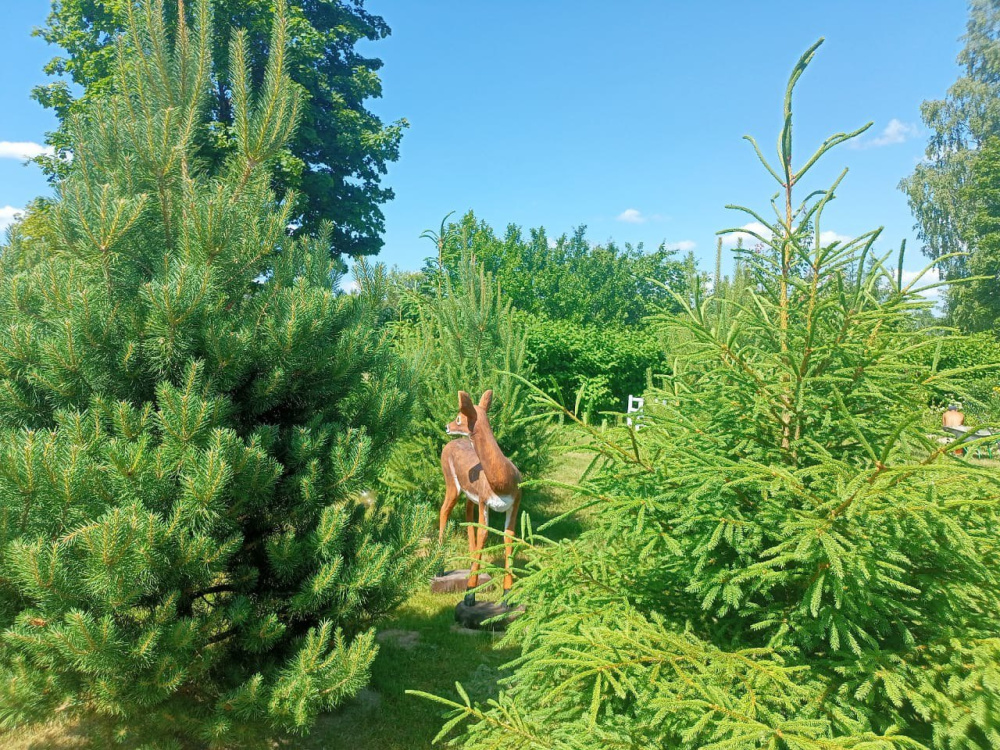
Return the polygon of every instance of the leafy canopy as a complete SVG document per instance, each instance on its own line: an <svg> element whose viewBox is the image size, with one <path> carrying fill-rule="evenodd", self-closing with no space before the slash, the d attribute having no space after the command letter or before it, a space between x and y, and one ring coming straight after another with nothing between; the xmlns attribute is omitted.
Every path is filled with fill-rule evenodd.
<svg viewBox="0 0 1000 750"><path fill-rule="evenodd" d="M1000 134L986 141L970 161L968 184L962 189L962 198L971 215L965 241L970 254L965 260L966 271L970 277L968 282L952 290L950 300L955 322L965 330L989 332L1000 339Z"/></svg>
<svg viewBox="0 0 1000 750"><path fill-rule="evenodd" d="M462 257L471 256L495 279L528 336L527 357L535 379L567 402L577 402L580 412L597 421L602 411L623 409L628 394L643 392L650 372L663 372L666 360L659 337L643 324L644 318L662 309L678 309L670 292L686 289L694 260L677 261L676 252L663 246L649 253L642 246L594 245L586 239L586 227L580 226L571 233L551 240L542 226L526 232L511 223L502 236L470 211L457 222L442 221L439 231L428 231L423 235L435 243L436 255L426 260L422 284L415 285L430 294L439 292L444 278L456 283Z"/></svg>
<svg viewBox="0 0 1000 750"><path fill-rule="evenodd" d="M427 234L439 245L439 253L427 261L425 268L431 287L436 285L442 261L444 273L455 273L464 254L472 255L494 277L514 307L530 314L581 324L608 325L633 325L662 306L673 307L673 299L663 286L679 288L685 278L685 265L674 258L676 252L661 245L656 251L646 252L642 245L591 244L586 238L586 227L580 225L572 234L550 239L543 227L532 229L526 235L520 227L510 224L502 237L470 211L458 222L443 222L440 233Z"/></svg>
<svg viewBox="0 0 1000 750"><path fill-rule="evenodd" d="M323 221L332 221L330 252L359 256L379 252L385 220L380 206L393 198L392 190L380 184L389 164L397 159L404 121L386 125L365 107L366 99L381 97L380 60L360 53L358 44L383 39L391 32L384 19L364 9L364 0L296 0L289 4L286 21L289 46L284 52L286 73L303 89L301 122L274 164L273 179L279 194L293 188L298 196L290 218L314 235ZM44 70L57 80L34 88L34 98L57 113L61 125L48 139L61 153L70 148L72 115L108 95L114 88L116 45L127 25L132 2L88 0L57 0L39 37L66 50L47 64ZM233 81L239 66L247 65L250 80L256 85L263 81L270 56L275 52L271 34L277 6L273 0L212 0L213 27L205 104L198 115L212 126L198 133L198 156L219 169L238 146ZM244 60L230 59L230 40L235 29L243 30L245 45ZM167 28L175 28L179 4L167 6ZM71 84L84 88L82 96L75 98ZM48 167L58 172L60 159L49 160ZM188 2L189 16L196 4Z"/></svg>
<svg viewBox="0 0 1000 750"><path fill-rule="evenodd" d="M996 0L971 0L964 46L957 59L965 72L949 89L944 99L923 101L921 113L924 124L931 132L926 151L926 157L901 184L917 222L918 235L923 242L923 250L929 257L939 259L942 274L950 278L968 275L966 259L956 253L968 249L975 230L971 225L974 220L967 190L970 183L970 169L978 151L991 138L1000 136L1000 2Z"/></svg>

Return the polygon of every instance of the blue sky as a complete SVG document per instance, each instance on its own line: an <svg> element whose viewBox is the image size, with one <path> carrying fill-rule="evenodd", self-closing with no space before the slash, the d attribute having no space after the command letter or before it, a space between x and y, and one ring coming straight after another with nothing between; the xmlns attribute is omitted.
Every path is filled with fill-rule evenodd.
<svg viewBox="0 0 1000 750"><path fill-rule="evenodd" d="M922 155L926 136L918 118L921 100L941 97L960 73L956 61L967 13L965 2L912 0L810 2L702 2L562 0L369 0L367 8L386 17L394 35L369 49L384 59L384 98L370 105L385 120L408 119L401 155L385 180L397 193L386 209L387 231L382 261L416 269L432 248L418 237L450 211L473 210L493 225L546 226L551 237L586 223L591 241L617 240L692 249L706 268L713 264L716 230L748 222L723 206L737 202L764 211L774 188L741 136L752 133L770 156L780 123L781 99L789 71L800 54L821 35L827 40L798 88L796 130L799 156L806 156L827 134L875 122L858 146L834 152L809 184L821 187L845 165L851 170L822 228L849 237L884 224L885 249L909 239L908 269L922 267L906 201L896 186ZM43 0L5 4L0 46L0 220L48 188L35 167L24 168L16 157L43 140L53 118L28 98L31 86L45 79L40 68L53 51L28 33L43 21L49 4Z"/></svg>

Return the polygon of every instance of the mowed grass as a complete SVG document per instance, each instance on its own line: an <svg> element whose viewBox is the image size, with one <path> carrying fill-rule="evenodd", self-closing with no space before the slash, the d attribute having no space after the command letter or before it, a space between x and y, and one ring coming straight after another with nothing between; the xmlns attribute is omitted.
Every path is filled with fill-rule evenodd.
<svg viewBox="0 0 1000 750"><path fill-rule="evenodd" d="M374 664L370 685L355 699L335 712L321 717L310 736L268 738L268 744L276 750L409 750L428 748L443 723L443 706L405 693L409 689L455 698L455 682L460 682L474 700L485 700L496 693L502 665L516 655L516 650L499 648L499 636L489 632L468 631L455 626L454 608L463 595L434 595L424 586L379 627L380 652ZM8 750L93 750L110 746L106 734L95 723L57 722L44 726L0 736L0 748ZM530 516L534 529L574 508L576 503L569 491L551 488L536 488L526 491L521 509ZM576 484L590 462L590 454L580 451L559 451L546 478L564 484ZM446 568L467 567L468 557L463 503L458 504L448 533ZM587 511L560 520L545 530L544 536L555 540L574 536L586 527ZM494 514L490 524L499 532L503 514ZM496 545L501 538L494 534L487 544ZM496 592L486 592L482 598L493 598Z"/></svg>

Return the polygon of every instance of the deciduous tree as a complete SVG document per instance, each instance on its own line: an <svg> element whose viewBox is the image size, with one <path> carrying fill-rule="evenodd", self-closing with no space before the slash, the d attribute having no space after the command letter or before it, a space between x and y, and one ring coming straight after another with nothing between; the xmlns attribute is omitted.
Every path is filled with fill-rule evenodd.
<svg viewBox="0 0 1000 750"><path fill-rule="evenodd" d="M593 244L586 239L586 226L577 227L571 234L550 238L543 226L526 232L520 227L511 223L502 236L470 211L460 221L442 225L442 229L432 237L441 247L425 267L431 283L435 282L439 258L444 261L445 272L457 270L457 263L465 253L472 256L496 279L508 300L518 309L536 315L542 314L552 319L596 325L635 325L652 312L675 305L667 288L681 289L686 279L686 265L676 259L676 252L664 246L648 253L642 245Z"/></svg>
<svg viewBox="0 0 1000 750"><path fill-rule="evenodd" d="M384 19L364 9L364 0L296 0L289 4L288 33L291 43L285 57L288 75L305 90L299 126L275 165L274 182L279 195L290 187L299 194L290 218L316 236L323 221L332 222L330 251L357 256L376 253L381 249L384 220L381 206L393 197L392 190L380 184L389 164L397 159L404 121L386 125L365 107L368 99L381 96L380 60L360 53L358 43L383 39L391 32ZM35 89L34 98L57 113L62 126L48 138L61 153L70 147L69 120L91 100L103 98L113 87L116 41L127 25L129 1L55 0L46 26L35 33L66 51L47 64L46 72L58 79ZM251 81L262 82L273 49L270 35L276 7L273 0L211 0L214 21L209 91L200 115L213 126L199 133L199 157L219 167L237 145L229 42L234 29L244 30ZM168 24L176 23L176 10L170 6ZM83 96L74 97L74 86L83 87ZM46 162L58 172L59 159Z"/></svg>
<svg viewBox="0 0 1000 750"><path fill-rule="evenodd" d="M991 332L1000 338L1000 134L985 142L970 161L968 181L962 191L962 200L969 209L970 218L965 237L969 255L965 262L970 281L952 290L952 305L956 323L967 330Z"/></svg>
<svg viewBox="0 0 1000 750"><path fill-rule="evenodd" d="M921 107L922 121L931 132L924 161L917 165L912 175L902 181L900 187L906 194L917 223L918 234L923 243L923 250L930 258L943 258L939 268L946 277L961 277L967 274L966 260L961 256L944 257L967 249L973 219L964 189L969 182L971 165L977 151L989 138L1000 135L1000 0L972 0L963 49L957 58L965 73L952 86L943 100L926 100Z"/></svg>

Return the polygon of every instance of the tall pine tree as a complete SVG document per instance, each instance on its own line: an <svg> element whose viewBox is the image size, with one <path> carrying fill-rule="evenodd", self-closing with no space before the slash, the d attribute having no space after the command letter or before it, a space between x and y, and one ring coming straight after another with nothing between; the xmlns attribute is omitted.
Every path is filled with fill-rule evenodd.
<svg viewBox="0 0 1000 750"><path fill-rule="evenodd" d="M128 38L119 42L112 95L89 102L70 124L72 163L53 200L37 206L0 254L0 716L7 727L60 714L97 714L120 727L120 738L153 727L164 743L181 737L243 745L262 730L306 731L319 712L342 703L364 685L376 651L371 624L401 600L422 569L413 554L425 522L412 505L362 501L407 420L410 396L384 331L376 323L379 273L362 268L362 294L340 294L328 251L330 236L293 240L287 232L293 197L276 198L270 190L273 162L295 132L302 96L285 69L286 17L280 2L266 75L259 89L250 82L245 35L234 35L230 67L236 148L224 164L215 168L194 158L211 71L209 3L202 0L192 9L195 22L168 32L162 0L130 4Z"/></svg>

